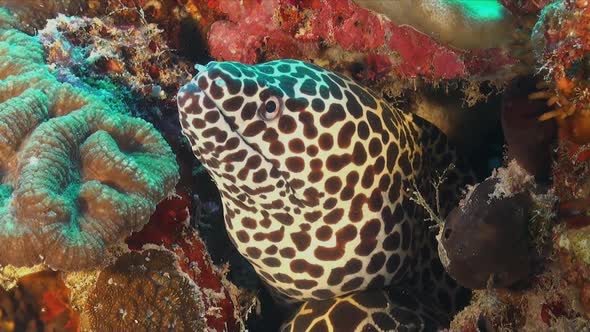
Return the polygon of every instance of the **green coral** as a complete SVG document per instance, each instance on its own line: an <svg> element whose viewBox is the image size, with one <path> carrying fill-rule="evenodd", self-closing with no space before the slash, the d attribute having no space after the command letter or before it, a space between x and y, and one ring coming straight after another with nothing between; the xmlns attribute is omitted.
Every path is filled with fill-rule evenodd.
<svg viewBox="0 0 590 332"><path fill-rule="evenodd" d="M43 263L55 269L76 270L92 267L103 262L106 248L118 243L132 232L138 230L147 222L157 203L173 189L179 177L175 156L161 135L146 121L122 114L122 109L112 106L101 93L59 82L44 62L43 49L37 39L14 29L15 23L8 11L0 10L0 213L0 265L28 266Z"/></svg>

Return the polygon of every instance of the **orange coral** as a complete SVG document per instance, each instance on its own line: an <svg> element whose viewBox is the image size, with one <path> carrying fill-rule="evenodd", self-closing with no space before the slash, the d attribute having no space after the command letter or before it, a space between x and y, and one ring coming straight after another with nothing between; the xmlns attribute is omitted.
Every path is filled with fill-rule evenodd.
<svg viewBox="0 0 590 332"><path fill-rule="evenodd" d="M590 143L590 83L587 79L590 68L587 63L587 59L590 52L590 34L586 28L590 23L590 7L587 1L568 0L555 2L544 9L533 31L532 38L538 62L546 72L550 82L543 85L546 90L532 94L530 99L547 99L547 104L555 109L540 116L539 120L557 119L565 138L577 144Z"/></svg>
<svg viewBox="0 0 590 332"><path fill-rule="evenodd" d="M28 330L63 331L71 332L79 331L80 322L79 316L71 307L69 301L70 292L58 272L43 271L28 275L19 279L16 287L7 292L0 288L0 331L19 331Z"/></svg>
<svg viewBox="0 0 590 332"><path fill-rule="evenodd" d="M113 265L108 267L100 273L98 280L87 302L87 306L93 330L98 331L206 331L205 309L203 300L207 295L194 285L188 276L179 270L176 256L166 250L147 250L143 252L131 252L120 257Z"/></svg>

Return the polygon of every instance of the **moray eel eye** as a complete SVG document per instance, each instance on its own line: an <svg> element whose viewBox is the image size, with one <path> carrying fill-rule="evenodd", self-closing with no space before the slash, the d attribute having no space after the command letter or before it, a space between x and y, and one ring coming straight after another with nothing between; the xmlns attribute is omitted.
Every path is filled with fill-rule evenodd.
<svg viewBox="0 0 590 332"><path fill-rule="evenodd" d="M271 96L262 104L260 108L258 113L261 118L266 121L272 120L278 117L282 110L282 105L279 99L275 96Z"/></svg>

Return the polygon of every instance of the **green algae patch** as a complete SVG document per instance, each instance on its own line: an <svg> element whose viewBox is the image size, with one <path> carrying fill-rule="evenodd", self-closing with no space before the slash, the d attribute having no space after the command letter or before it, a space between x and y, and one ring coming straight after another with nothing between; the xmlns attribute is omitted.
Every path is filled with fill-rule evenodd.
<svg viewBox="0 0 590 332"><path fill-rule="evenodd" d="M560 235L558 245L562 248L569 251L577 258L581 259L586 264L590 265L590 226L579 229L571 230L566 231Z"/></svg>

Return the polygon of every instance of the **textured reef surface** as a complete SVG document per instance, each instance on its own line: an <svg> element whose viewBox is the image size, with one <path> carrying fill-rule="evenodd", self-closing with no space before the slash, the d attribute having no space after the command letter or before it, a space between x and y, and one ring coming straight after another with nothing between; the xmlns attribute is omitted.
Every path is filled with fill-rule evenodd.
<svg viewBox="0 0 590 332"><path fill-rule="evenodd" d="M69 0L0 0L0 331L460 331L590 331L590 79L590 2L578 0Z"/></svg>

